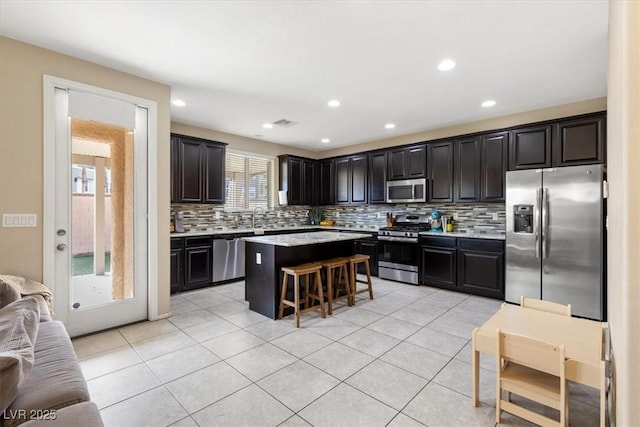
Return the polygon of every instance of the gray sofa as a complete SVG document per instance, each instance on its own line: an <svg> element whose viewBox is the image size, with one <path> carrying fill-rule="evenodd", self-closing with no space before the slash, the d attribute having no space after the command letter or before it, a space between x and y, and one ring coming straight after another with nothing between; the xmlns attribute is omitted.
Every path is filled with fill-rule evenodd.
<svg viewBox="0 0 640 427"><path fill-rule="evenodd" d="M90 399L87 385L68 335L62 323L51 319L46 302L41 296L22 297L16 290L5 284L0 282L0 380L2 384L0 388L0 427L13 427L19 425L26 427L45 426L50 427L75 426L98 427L103 425L98 408Z"/></svg>

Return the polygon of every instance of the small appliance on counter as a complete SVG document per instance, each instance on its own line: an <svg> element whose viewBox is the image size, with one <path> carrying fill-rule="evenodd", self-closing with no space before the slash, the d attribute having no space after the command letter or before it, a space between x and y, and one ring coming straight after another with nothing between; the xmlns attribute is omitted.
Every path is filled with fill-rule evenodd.
<svg viewBox="0 0 640 427"><path fill-rule="evenodd" d="M431 219L430 223L431 227L431 231L433 231L438 232L438 231L442 232L443 230L443 225L442 216L441 212L437 210L433 210L431 213Z"/></svg>
<svg viewBox="0 0 640 427"><path fill-rule="evenodd" d="M174 215L174 232L182 233L185 232L184 225L184 213L180 211L181 212L176 212Z"/></svg>

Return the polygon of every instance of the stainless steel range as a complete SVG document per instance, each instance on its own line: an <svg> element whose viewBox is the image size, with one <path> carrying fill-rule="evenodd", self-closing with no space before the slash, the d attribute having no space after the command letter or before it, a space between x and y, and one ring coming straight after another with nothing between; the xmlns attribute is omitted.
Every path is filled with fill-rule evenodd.
<svg viewBox="0 0 640 427"><path fill-rule="evenodd" d="M420 232L430 230L430 216L417 214L396 214L396 226L381 228L378 232L379 249L378 264L379 277L391 280L414 284L419 284L418 270L419 254L418 236Z"/></svg>

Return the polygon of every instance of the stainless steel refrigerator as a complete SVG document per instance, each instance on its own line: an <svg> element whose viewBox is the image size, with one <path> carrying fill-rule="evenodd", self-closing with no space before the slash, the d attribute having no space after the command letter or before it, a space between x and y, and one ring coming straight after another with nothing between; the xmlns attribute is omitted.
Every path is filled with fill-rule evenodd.
<svg viewBox="0 0 640 427"><path fill-rule="evenodd" d="M604 170L602 165L579 166L534 170L508 171L506 177L506 263L505 300L519 304L521 296L572 305L572 315L605 321L604 214L603 182Z"/></svg>

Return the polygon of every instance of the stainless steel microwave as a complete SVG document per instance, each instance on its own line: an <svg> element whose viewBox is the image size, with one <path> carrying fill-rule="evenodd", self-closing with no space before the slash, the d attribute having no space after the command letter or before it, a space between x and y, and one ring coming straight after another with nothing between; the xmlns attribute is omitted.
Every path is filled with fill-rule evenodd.
<svg viewBox="0 0 640 427"><path fill-rule="evenodd" d="M422 202L426 202L427 190L425 177L420 179L415 179L392 181L387 181L386 186L386 203L401 203Z"/></svg>

